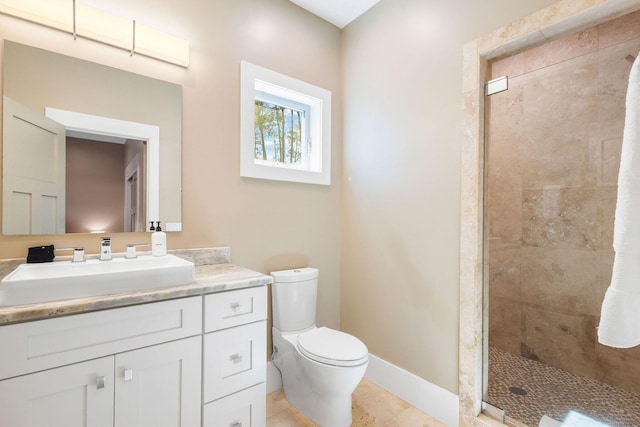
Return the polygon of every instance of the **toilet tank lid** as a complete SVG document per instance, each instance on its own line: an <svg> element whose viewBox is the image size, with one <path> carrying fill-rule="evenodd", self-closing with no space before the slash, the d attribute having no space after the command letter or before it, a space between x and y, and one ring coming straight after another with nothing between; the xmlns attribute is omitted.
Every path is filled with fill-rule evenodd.
<svg viewBox="0 0 640 427"><path fill-rule="evenodd" d="M275 282L297 282L315 279L318 277L318 269L314 268L298 268L289 270L275 271L270 273L273 278Z"/></svg>

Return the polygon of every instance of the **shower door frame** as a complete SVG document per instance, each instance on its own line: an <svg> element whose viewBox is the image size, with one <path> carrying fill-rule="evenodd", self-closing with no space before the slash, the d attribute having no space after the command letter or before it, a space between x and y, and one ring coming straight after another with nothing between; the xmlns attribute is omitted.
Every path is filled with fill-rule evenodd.
<svg viewBox="0 0 640 427"><path fill-rule="evenodd" d="M461 426L498 426L502 424L481 413L486 365L484 353L488 312L485 295L484 223L485 219L484 203L485 95L484 86L488 77L487 64L492 60L520 52L619 17L640 9L640 0L563 0L523 19L464 45L463 54L463 132L461 154L460 271L460 323L459 346L459 413Z"/></svg>

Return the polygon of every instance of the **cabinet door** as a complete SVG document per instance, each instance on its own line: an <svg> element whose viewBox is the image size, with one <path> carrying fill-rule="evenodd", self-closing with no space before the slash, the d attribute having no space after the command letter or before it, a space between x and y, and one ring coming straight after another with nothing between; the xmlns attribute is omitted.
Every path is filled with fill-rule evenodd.
<svg viewBox="0 0 640 427"><path fill-rule="evenodd" d="M113 375L113 357L103 358L0 381L0 425L15 427L113 427L113 396L114 392Z"/></svg>
<svg viewBox="0 0 640 427"><path fill-rule="evenodd" d="M116 355L116 369L115 427L188 427L201 426L201 337L197 336Z"/></svg>

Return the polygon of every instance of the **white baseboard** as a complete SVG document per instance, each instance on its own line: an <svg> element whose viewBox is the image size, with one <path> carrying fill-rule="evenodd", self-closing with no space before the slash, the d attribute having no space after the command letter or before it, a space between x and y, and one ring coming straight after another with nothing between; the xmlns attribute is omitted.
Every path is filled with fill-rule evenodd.
<svg viewBox="0 0 640 427"><path fill-rule="evenodd" d="M459 397L455 394L375 356L370 354L368 367L364 377L385 389L423 412L437 419L449 427L459 427Z"/></svg>
<svg viewBox="0 0 640 427"><path fill-rule="evenodd" d="M267 394L276 391L282 387L282 383L281 376L279 370L275 366L271 360L267 364L267 371L266 390Z"/></svg>

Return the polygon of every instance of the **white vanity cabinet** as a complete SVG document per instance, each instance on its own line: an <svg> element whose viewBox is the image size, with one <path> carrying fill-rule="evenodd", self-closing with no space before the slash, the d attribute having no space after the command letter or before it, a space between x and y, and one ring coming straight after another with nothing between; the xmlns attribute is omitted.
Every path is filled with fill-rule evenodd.
<svg viewBox="0 0 640 427"><path fill-rule="evenodd" d="M0 418L2 426L23 427L55 426L66 427L156 427L197 426L200 422L200 336L181 340L98 359L0 381Z"/></svg>
<svg viewBox="0 0 640 427"><path fill-rule="evenodd" d="M188 298L10 325L0 328L0 380L0 425L15 427L188 427L201 425L201 387L202 297Z"/></svg>
<svg viewBox="0 0 640 427"><path fill-rule="evenodd" d="M266 344L267 286L258 286L209 294L0 326L0 427L266 427Z"/></svg>
<svg viewBox="0 0 640 427"><path fill-rule="evenodd" d="M203 427L264 427L266 422L266 329L267 307L267 288L263 286L229 292L206 295L204 305L203 372Z"/></svg>

